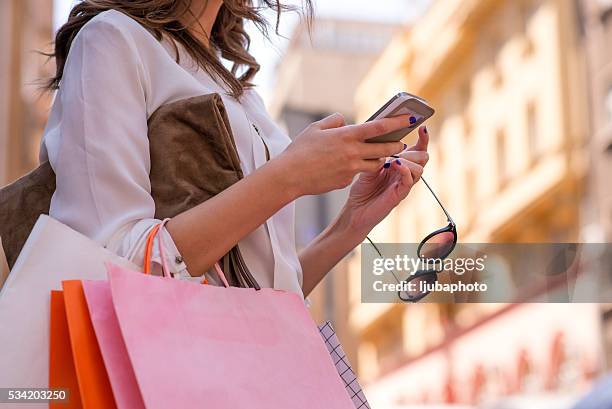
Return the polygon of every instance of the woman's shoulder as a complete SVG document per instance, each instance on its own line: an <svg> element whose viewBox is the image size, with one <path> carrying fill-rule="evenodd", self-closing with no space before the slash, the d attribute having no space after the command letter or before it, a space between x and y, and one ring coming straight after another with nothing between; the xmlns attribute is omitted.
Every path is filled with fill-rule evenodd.
<svg viewBox="0 0 612 409"><path fill-rule="evenodd" d="M160 48L161 46L157 40L148 30L135 20L129 16L115 9L111 9L100 13L94 17L83 26L76 37L82 37L84 41L104 42L106 40L117 40L135 51L142 53L145 50L153 48ZM111 45L115 47L122 44L115 44Z"/></svg>
<svg viewBox="0 0 612 409"><path fill-rule="evenodd" d="M115 9L110 9L95 15L82 29L92 29L94 30L99 29L112 28L127 35L138 36L145 33L152 37L150 33L139 23L131 17Z"/></svg>

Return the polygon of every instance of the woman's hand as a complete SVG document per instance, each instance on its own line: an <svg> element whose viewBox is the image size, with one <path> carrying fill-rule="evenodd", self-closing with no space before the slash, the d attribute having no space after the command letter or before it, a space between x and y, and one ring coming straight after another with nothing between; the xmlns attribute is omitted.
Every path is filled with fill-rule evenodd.
<svg viewBox="0 0 612 409"><path fill-rule="evenodd" d="M403 151L404 145L400 142L378 143L365 143L367 139L406 127L409 123L409 116L405 115L392 118L378 120L356 125L346 125L341 114L334 114L308 126L282 154L277 157L277 162L284 162L283 169L290 181L289 185L296 189L296 196L319 194L346 187L351 184L355 176L362 172L375 173L383 166L385 158Z"/></svg>
<svg viewBox="0 0 612 409"><path fill-rule="evenodd" d="M390 211L398 205L408 194L415 183L420 179L424 168L429 158L427 151L429 137L425 126L419 128L419 137L416 144L398 155L399 159L394 158L388 163L373 171L361 173L358 180L352 186L344 211L348 213L347 219L351 220L351 229L366 234L388 215Z"/></svg>
<svg viewBox="0 0 612 409"><path fill-rule="evenodd" d="M300 253L300 261L303 272L303 291L306 296L333 267L341 259L364 239L365 235L377 224L402 200L407 196L413 186L421 176L424 167L428 160L427 146L429 138L425 127L421 127L419 131L419 138L416 144L400 154L399 164L394 158L388 166L383 166L384 160L378 162L374 169L361 174L356 182L351 188L348 200L343 210L328 227L305 248ZM402 148L406 145L401 144Z"/></svg>

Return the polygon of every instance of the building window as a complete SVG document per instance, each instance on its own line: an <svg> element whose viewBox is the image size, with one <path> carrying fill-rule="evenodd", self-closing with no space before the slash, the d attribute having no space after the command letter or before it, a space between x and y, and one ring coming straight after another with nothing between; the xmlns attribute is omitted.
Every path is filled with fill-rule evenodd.
<svg viewBox="0 0 612 409"><path fill-rule="evenodd" d="M462 117L464 132L464 139L467 144L471 136L473 128L472 123L470 116L471 111L470 106L472 96L471 91L471 85L468 81L461 87L460 96L460 102L459 109L462 113Z"/></svg>
<svg viewBox="0 0 612 409"><path fill-rule="evenodd" d="M503 32L500 31L493 34L493 38L491 42L492 50L490 51L492 56L492 62L493 86L498 89L502 87L504 82L504 74L502 69L501 58L502 52L506 45L507 39Z"/></svg>
<svg viewBox="0 0 612 409"><path fill-rule="evenodd" d="M446 190L445 180L446 170L447 151L448 147L445 147L443 143L440 141L436 143L436 154L437 158L435 160L436 168L436 174L441 176L436 182L437 186L437 193L443 203L447 203L444 197ZM439 138L438 134L433 134L430 132L431 135L435 135Z"/></svg>
<svg viewBox="0 0 612 409"><path fill-rule="evenodd" d="M531 164L537 161L541 153L541 144L539 138L537 127L537 114L534 103L529 103L527 107L526 120L527 134L529 153Z"/></svg>
<svg viewBox="0 0 612 409"><path fill-rule="evenodd" d="M468 212L468 219L471 224L476 215L476 210L479 206L478 197L477 187L478 173L474 166L470 165L466 172L466 201Z"/></svg>
<svg viewBox="0 0 612 409"><path fill-rule="evenodd" d="M502 69L499 63L495 62L493 65L492 74L492 82L494 87L498 89L502 87L503 85L503 81L504 81Z"/></svg>
<svg viewBox="0 0 612 409"><path fill-rule="evenodd" d="M522 51L523 57L528 57L534 53L535 46L532 38L530 34L530 25L532 25L533 18L538 6L538 1L534 0L524 0L520 3L519 10L522 28Z"/></svg>
<svg viewBox="0 0 612 409"><path fill-rule="evenodd" d="M490 71L491 81L491 87L496 88L502 87L503 77L500 65L500 56L506 43L506 38L499 28L495 27L487 29L483 29L483 34L479 36L478 53L478 64L487 71Z"/></svg>
<svg viewBox="0 0 612 409"><path fill-rule="evenodd" d="M522 26L524 34L528 34L529 26L538 7L539 6L538 1L534 0L523 0L520 4L519 9L521 21Z"/></svg>
<svg viewBox="0 0 612 409"><path fill-rule="evenodd" d="M473 131L473 124L468 111L465 111L462 117L464 135L464 139L465 143L468 143L471 139Z"/></svg>
<svg viewBox="0 0 612 409"><path fill-rule="evenodd" d="M496 151L497 169L498 185L500 190L504 188L507 183L509 177L508 166L506 156L506 136L504 130L497 131L496 140Z"/></svg>

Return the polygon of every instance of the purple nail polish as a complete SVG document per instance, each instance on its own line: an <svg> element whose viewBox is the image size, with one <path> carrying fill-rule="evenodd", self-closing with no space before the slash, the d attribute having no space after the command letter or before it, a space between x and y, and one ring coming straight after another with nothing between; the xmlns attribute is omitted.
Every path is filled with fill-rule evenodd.
<svg viewBox="0 0 612 409"><path fill-rule="evenodd" d="M399 165L401 166L402 162L401 164L401 161L398 159L397 158L395 162Z"/></svg>
<svg viewBox="0 0 612 409"><path fill-rule="evenodd" d="M407 144L404 143L403 148L405 151L407 148Z"/></svg>
<svg viewBox="0 0 612 409"><path fill-rule="evenodd" d="M383 168L387 169L388 168L392 165L391 164L390 162L386 162L383 166Z"/></svg>
<svg viewBox="0 0 612 409"><path fill-rule="evenodd" d="M424 128L424 133L427 134L428 134L428 131L426 125Z"/></svg>
<svg viewBox="0 0 612 409"><path fill-rule="evenodd" d="M410 116L409 121L411 125L417 122L417 121L416 117L412 116Z"/></svg>

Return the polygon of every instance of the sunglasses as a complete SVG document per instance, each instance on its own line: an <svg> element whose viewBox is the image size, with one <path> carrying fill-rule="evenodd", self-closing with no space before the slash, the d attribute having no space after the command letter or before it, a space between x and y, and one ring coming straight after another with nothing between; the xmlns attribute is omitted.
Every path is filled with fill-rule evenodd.
<svg viewBox="0 0 612 409"><path fill-rule="evenodd" d="M421 179L436 201L443 211L448 221L448 225L429 234L421 241L417 249L417 256L423 261L426 266L433 265L438 267L442 267L441 261L447 258L452 252L456 245L458 236L455 223L450 215L433 190L425 179L422 176ZM391 272L396 280L399 284L412 283L410 286L406 285L401 288L410 288L410 290L402 291L398 291L398 297L405 302L417 302L427 296L430 292L429 288L438 281L438 275L442 270L434 268L427 268L419 270L402 281L399 279L394 271ZM383 258L382 253L369 237L366 238L381 258Z"/></svg>

